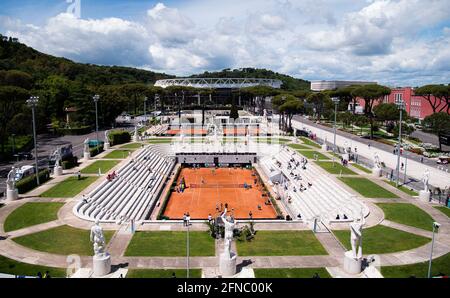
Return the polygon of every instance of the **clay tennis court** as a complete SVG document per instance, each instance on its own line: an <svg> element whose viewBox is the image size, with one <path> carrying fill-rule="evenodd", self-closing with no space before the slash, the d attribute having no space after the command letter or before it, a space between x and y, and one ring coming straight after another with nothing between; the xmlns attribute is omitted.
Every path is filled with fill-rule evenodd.
<svg viewBox="0 0 450 298"><path fill-rule="evenodd" d="M245 128L224 128L223 131L224 135L228 136L232 136L234 135L239 136L243 136L247 135L247 129ZM248 131L250 135L259 135L260 131L259 128L249 128Z"/></svg>
<svg viewBox="0 0 450 298"><path fill-rule="evenodd" d="M165 134L169 136L174 136L178 135L182 133L186 135L204 135L208 134L208 131L205 129L169 129L171 130L167 130Z"/></svg>
<svg viewBox="0 0 450 298"><path fill-rule="evenodd" d="M260 184L254 184L254 180L258 178L257 176L252 176L253 170L238 168L221 168L217 169L205 168L194 169L188 168L184 168L179 175L177 185L180 185L180 181L184 177L187 187L184 193L172 192L165 210L163 214L171 219L182 219L185 212L189 212L191 219L207 219L209 214L215 217L221 214L221 203L223 209L228 203L228 215L232 215L237 219L249 219L249 213L251 210L253 219L274 219L278 216L272 204L266 205L268 198L267 196L263 196L264 192ZM244 188L244 183L253 187L247 189ZM259 204L261 210L257 209Z"/></svg>

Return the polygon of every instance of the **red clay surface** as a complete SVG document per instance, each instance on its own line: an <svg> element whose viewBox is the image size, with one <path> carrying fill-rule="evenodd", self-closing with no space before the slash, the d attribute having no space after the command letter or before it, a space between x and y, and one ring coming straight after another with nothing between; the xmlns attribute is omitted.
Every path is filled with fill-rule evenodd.
<svg viewBox="0 0 450 298"><path fill-rule="evenodd" d="M188 188L182 193L177 193L175 190L171 195L163 215L173 219L182 219L185 212L189 212L191 219L207 219L209 214L215 217L221 214L221 204L228 204L228 214L233 216L237 219L248 219L251 210L253 219L275 219L277 215L273 205L266 205L267 197L263 195L264 191L262 185L253 183L257 176L252 176L253 170L238 168L221 168L217 169L205 168L196 169L184 168L179 175L177 185L179 185L183 176ZM251 189L244 189L243 184L252 185ZM218 205L219 212L215 209ZM258 205L262 206L260 211Z"/></svg>
<svg viewBox="0 0 450 298"><path fill-rule="evenodd" d="M173 136L178 135L182 133L186 135L205 135L209 132L205 129L182 129L184 130L178 129L170 129L172 130L167 130L165 134L168 135Z"/></svg>
<svg viewBox="0 0 450 298"><path fill-rule="evenodd" d="M245 128L224 128L223 131L224 135L230 136L231 135L243 136L247 135L247 129ZM248 130L251 136L252 135L259 135L260 131L258 128L249 128Z"/></svg>

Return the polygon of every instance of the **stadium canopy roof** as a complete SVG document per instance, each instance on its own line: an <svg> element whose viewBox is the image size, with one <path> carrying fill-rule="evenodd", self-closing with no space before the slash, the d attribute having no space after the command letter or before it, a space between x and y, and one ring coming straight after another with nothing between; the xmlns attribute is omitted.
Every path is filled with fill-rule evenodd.
<svg viewBox="0 0 450 298"><path fill-rule="evenodd" d="M258 86L266 86L278 89L280 89L282 84L281 80L272 79L250 78L178 78L176 79L172 79L160 80L155 83L155 86L166 88L172 86L180 86L197 88L216 89L235 89Z"/></svg>

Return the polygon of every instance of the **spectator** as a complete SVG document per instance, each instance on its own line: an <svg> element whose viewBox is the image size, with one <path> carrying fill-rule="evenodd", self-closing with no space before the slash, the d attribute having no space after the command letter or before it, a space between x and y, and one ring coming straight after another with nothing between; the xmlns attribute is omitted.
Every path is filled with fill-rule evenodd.
<svg viewBox="0 0 450 298"><path fill-rule="evenodd" d="M79 170L77 173L77 179L80 180L81 180L81 173Z"/></svg>
<svg viewBox="0 0 450 298"><path fill-rule="evenodd" d="M183 215L183 226L187 226L187 216L185 212Z"/></svg>
<svg viewBox="0 0 450 298"><path fill-rule="evenodd" d="M49 272L50 271L46 271L45 276L44 274L44 278L51 278L51 276Z"/></svg>
<svg viewBox="0 0 450 298"><path fill-rule="evenodd" d="M189 226L190 226L190 222L191 218L189 213L187 213L186 220L186 225Z"/></svg>
<svg viewBox="0 0 450 298"><path fill-rule="evenodd" d="M208 216L208 221L210 225L212 222L212 216L210 213Z"/></svg>
<svg viewBox="0 0 450 298"><path fill-rule="evenodd" d="M42 279L43 277L41 272L38 272L37 274L37 278Z"/></svg>

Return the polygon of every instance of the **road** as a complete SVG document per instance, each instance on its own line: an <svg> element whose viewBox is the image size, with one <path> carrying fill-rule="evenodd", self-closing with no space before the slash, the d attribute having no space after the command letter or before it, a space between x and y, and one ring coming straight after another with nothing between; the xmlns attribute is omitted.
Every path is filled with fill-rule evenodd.
<svg viewBox="0 0 450 298"><path fill-rule="evenodd" d="M420 130L415 130L411 135L411 136L419 139L423 142L426 143L430 143L437 146L439 145L438 138L437 136L429 133L424 132ZM445 151L450 151L450 146L442 145L442 150Z"/></svg>
<svg viewBox="0 0 450 298"><path fill-rule="evenodd" d="M375 152L379 153L381 161L385 162L388 168L395 169L397 162L397 156L393 154L393 146L388 145L371 140L365 139L355 135L337 130L336 144L340 147L351 147L353 152L355 147L357 147L358 154L372 161ZM407 155L408 175L420 181L426 168L430 171L430 184L439 187L443 189L449 186L450 178L450 173L438 169L438 165L435 159L423 158L424 163L421 163L421 156L408 151ZM334 139L333 128L318 124L299 116L295 116L293 120L293 127L297 129L303 129L311 131L316 134L319 139L326 140L328 145L332 146ZM402 156L400 161L406 163L405 156Z"/></svg>
<svg viewBox="0 0 450 298"><path fill-rule="evenodd" d="M96 139L96 131L85 135L73 136L65 136L57 137L47 134L38 135L37 139L38 155L38 164L40 168L45 168L48 164L48 159L55 150L60 147L72 144L74 157L75 155L82 159L85 138ZM6 177L12 166L18 168L27 165L34 165L34 157L33 160L27 160L16 162L12 161L0 163L0 195L5 192L6 188L5 181L6 183ZM99 130L99 139L103 141L105 140L105 130ZM125 129L129 131L133 131L133 127L126 127ZM32 152L34 156L34 147Z"/></svg>

